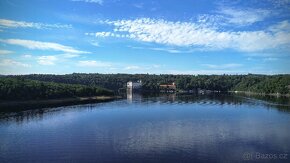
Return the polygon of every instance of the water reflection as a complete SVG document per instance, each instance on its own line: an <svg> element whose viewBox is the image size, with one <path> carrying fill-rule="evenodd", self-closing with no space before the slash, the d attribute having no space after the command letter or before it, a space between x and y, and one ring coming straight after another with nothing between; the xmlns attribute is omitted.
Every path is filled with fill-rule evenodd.
<svg viewBox="0 0 290 163"><path fill-rule="evenodd" d="M130 103L138 102L150 104L150 103L169 104L178 105L185 104L208 105L246 105L250 107L262 106L266 109L276 109L280 111L290 113L290 105L288 105L288 98L281 97L281 99L277 100L272 100L276 97L258 96L248 96L225 94L198 95L178 95L174 93L170 94L143 94L136 92L129 91L127 94L127 101L130 105ZM91 110L93 109L97 109L101 106L105 105L107 103L98 103L94 104L77 105L62 107L50 108L36 109L19 112L0 112L0 121L7 120L13 120L17 122L25 121L29 121L31 119L37 119L41 120L44 114L51 114L55 112L65 111L67 110L69 111L87 109ZM269 101L266 99L273 99ZM278 100L281 103L277 103Z"/></svg>
<svg viewBox="0 0 290 163"><path fill-rule="evenodd" d="M5 114L0 118L0 162L137 162L141 161L146 162L238 162L243 161L244 152L253 153L290 153L290 133L289 129L290 119L290 114L278 111L279 105L238 96L226 95L206 95L198 96L169 94L151 95L130 94L127 99L105 103L70 106ZM274 160L262 160L265 162Z"/></svg>
<svg viewBox="0 0 290 163"><path fill-rule="evenodd" d="M134 101L141 101L142 97L143 97L141 93L139 92L135 92L131 89L127 89L127 95L126 93L127 100L130 104L131 103Z"/></svg>

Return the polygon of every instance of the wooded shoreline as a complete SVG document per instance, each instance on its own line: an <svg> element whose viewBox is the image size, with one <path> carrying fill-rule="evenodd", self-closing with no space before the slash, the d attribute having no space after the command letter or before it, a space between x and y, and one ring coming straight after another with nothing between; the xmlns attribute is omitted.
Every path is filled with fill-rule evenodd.
<svg viewBox="0 0 290 163"><path fill-rule="evenodd" d="M0 112L6 112L21 111L26 110L43 108L56 107L66 106L82 104L96 103L103 102L111 101L122 98L119 96L94 96L90 97L81 97L67 98L51 99L31 100L27 100L5 101L1 101L0 104Z"/></svg>
<svg viewBox="0 0 290 163"><path fill-rule="evenodd" d="M128 81L142 81L142 87L140 92L158 93L162 92L161 85L172 83L174 82L176 86L176 90L172 91L178 93L201 94L216 93L214 92L225 93L235 93L239 94L283 97L290 97L290 74L278 75L261 75L257 74L239 75L182 75L162 74L158 75L142 74L95 74L74 73L65 75L41 74L19 75L0 75L0 111L14 111L28 109L62 106L98 102L107 101L115 99L117 95L126 94L126 85Z"/></svg>

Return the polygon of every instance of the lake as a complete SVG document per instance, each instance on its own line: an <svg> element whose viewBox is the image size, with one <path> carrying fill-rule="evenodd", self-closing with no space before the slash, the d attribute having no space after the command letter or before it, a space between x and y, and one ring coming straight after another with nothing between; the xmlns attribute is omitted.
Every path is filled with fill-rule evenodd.
<svg viewBox="0 0 290 163"><path fill-rule="evenodd" d="M247 161L270 162L289 162L290 156L290 111L289 98L284 102L280 100L260 99L234 95L176 95L144 96L133 94L127 98L110 102L42 109L12 113L0 113L0 162L168 162L242 162Z"/></svg>

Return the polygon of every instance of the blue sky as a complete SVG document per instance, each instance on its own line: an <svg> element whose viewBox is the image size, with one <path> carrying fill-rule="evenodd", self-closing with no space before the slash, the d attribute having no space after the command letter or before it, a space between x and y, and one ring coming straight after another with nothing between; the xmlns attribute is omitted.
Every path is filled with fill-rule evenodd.
<svg viewBox="0 0 290 163"><path fill-rule="evenodd" d="M245 74L249 73L270 74L290 74L290 0L222 0L218 1L210 0L68 0L0 0L0 74L18 74L45 73L64 74L76 72L91 73L138 73L161 74Z"/></svg>

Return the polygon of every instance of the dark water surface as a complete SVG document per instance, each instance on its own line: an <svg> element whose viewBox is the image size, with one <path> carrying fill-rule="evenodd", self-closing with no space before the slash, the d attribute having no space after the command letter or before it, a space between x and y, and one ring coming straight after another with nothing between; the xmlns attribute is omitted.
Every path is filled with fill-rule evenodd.
<svg viewBox="0 0 290 163"><path fill-rule="evenodd" d="M1 113L0 118L0 162L168 162L243 162L247 161L270 162L290 162L290 107L286 105L236 96L225 95L183 96L168 95L153 97L143 97L133 94L133 98L103 103L44 109L14 113Z"/></svg>

